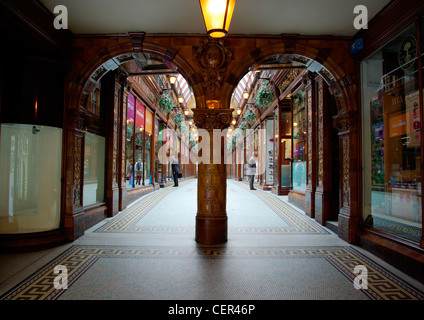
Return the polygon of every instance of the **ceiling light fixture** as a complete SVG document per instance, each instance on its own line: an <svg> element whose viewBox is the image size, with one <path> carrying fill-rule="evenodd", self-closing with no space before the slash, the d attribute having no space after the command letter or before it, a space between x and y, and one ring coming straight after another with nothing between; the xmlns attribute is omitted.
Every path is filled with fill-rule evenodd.
<svg viewBox="0 0 424 320"><path fill-rule="evenodd" d="M203 16L204 21L208 35L214 38L221 38L226 36L228 32L236 1L237 0L199 0Z"/></svg>

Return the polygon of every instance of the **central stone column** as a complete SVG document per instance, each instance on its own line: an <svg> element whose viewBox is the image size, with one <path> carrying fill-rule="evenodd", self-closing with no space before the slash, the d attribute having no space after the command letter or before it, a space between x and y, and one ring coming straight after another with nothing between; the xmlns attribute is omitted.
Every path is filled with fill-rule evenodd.
<svg viewBox="0 0 424 320"><path fill-rule="evenodd" d="M228 228L227 224L226 201L226 165L224 161L224 153L225 143L221 142L222 131L230 125L233 109L193 109L194 115L193 119L197 127L206 130L209 136L209 146L204 144L199 143L202 147L199 154L201 161L198 165L198 193L197 197L198 209L196 217L196 231L195 240L200 243L205 244L218 244L227 242L227 233ZM204 152L209 152L210 155L206 160ZM214 140L214 134L219 135L218 139Z"/></svg>

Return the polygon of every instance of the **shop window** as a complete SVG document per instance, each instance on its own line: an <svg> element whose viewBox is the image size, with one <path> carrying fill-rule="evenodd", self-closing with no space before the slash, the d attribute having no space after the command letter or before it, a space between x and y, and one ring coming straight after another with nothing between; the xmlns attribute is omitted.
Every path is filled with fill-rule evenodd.
<svg viewBox="0 0 424 320"><path fill-rule="evenodd" d="M278 139L278 133L274 135L274 123L273 119L269 119L265 121L266 129L266 138L264 148L265 146L265 170L261 171L265 173L265 185L273 185L274 179L274 162L275 158L274 153L274 141Z"/></svg>
<svg viewBox="0 0 424 320"><path fill-rule="evenodd" d="M298 93L292 96L293 110L293 128L292 130L293 134L292 139L293 143L292 154L292 186L293 190L302 191L306 191L307 162L307 124L305 103L303 98L304 94L303 91L299 91Z"/></svg>
<svg viewBox="0 0 424 320"><path fill-rule="evenodd" d="M60 221L61 192L62 146L62 129L53 127L18 124L1 124L0 193L0 233L8 234L13 233L26 233L39 232L58 229Z"/></svg>
<svg viewBox="0 0 424 320"><path fill-rule="evenodd" d="M105 138L97 135L93 134L87 132L85 136L84 167L83 203L84 207L90 205L104 201L104 192L105 148Z"/></svg>
<svg viewBox="0 0 424 320"><path fill-rule="evenodd" d="M135 119L135 100L134 95L128 94L127 99L127 118L126 125L127 123L126 146L126 174L127 188L130 188L134 187L135 174L134 169L134 154L135 134L134 129L135 131L134 117Z"/></svg>
<svg viewBox="0 0 424 320"><path fill-rule="evenodd" d="M420 168L421 164L421 144L422 134L420 130L422 120L420 115L419 104L418 58L419 58L416 27L411 25L381 48L361 63L362 100L363 156L363 216L365 225L412 241L419 242L422 231L422 202L421 189L422 173Z"/></svg>
<svg viewBox="0 0 424 320"><path fill-rule="evenodd" d="M159 122L157 118L155 118L155 124L154 143L155 162L154 165L154 182L162 182L162 179L160 178L162 170L162 166L160 165L159 164L159 150L160 146L159 135Z"/></svg>
<svg viewBox="0 0 424 320"><path fill-rule="evenodd" d="M145 140L144 167L144 184L146 185L151 184L153 183L153 179L151 167L151 152L153 137L153 113L149 110L146 107L145 116Z"/></svg>
<svg viewBox="0 0 424 320"><path fill-rule="evenodd" d="M145 132L145 146L144 165L144 178L145 182L144 183L145 185L152 184L152 178L150 169L151 151L151 133L147 132Z"/></svg>
<svg viewBox="0 0 424 320"><path fill-rule="evenodd" d="M144 136L145 135L144 128L137 126L135 126L135 139L134 162L134 178L135 176L134 186L145 184L143 182L144 160L143 156Z"/></svg>
<svg viewBox="0 0 424 320"><path fill-rule="evenodd" d="M90 94L91 100L89 104L88 109L88 110L93 113L97 115L100 115L100 90L101 89L97 88Z"/></svg>
<svg viewBox="0 0 424 320"><path fill-rule="evenodd" d="M280 132L280 140L276 139L274 144L275 146L275 153L278 157L276 156L275 167L277 168L278 163L281 165L281 177L280 186L291 186L291 159L292 155L291 130L292 123L291 118L291 111L282 111L280 114L281 119L280 123L281 127L279 128ZM277 170L274 171L275 179L278 179ZM277 109L275 117L277 117L278 111Z"/></svg>
<svg viewBox="0 0 424 320"><path fill-rule="evenodd" d="M127 188L132 188L153 183L153 178L151 170L151 147L152 142L157 143L158 133L157 133L155 138L153 138L153 113L149 110L135 97L131 94L128 94L127 101L127 125L126 148L126 164L127 168L126 172ZM160 147L156 143L156 148ZM157 165L154 169L157 170Z"/></svg>

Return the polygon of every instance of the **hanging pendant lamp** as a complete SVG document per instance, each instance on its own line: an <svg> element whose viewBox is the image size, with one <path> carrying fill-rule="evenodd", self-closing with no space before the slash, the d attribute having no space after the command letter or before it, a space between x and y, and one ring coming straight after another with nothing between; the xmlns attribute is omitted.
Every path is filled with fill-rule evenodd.
<svg viewBox="0 0 424 320"><path fill-rule="evenodd" d="M199 0L206 28L208 35L214 38L221 38L226 36L228 32L236 1L237 0Z"/></svg>

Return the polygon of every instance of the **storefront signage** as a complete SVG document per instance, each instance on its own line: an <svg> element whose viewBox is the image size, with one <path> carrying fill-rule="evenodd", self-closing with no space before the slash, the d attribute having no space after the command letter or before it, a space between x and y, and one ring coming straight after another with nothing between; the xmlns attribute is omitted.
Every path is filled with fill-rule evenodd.
<svg viewBox="0 0 424 320"><path fill-rule="evenodd" d="M405 113L400 113L402 114L395 115L389 118L390 137L394 137L399 136L406 134L406 117Z"/></svg>
<svg viewBox="0 0 424 320"><path fill-rule="evenodd" d="M158 118L155 117L155 137L158 138L159 136L159 122Z"/></svg>
<svg viewBox="0 0 424 320"><path fill-rule="evenodd" d="M138 99L137 101L136 99L136 126L137 126L144 129L145 123L145 108Z"/></svg>
<svg viewBox="0 0 424 320"><path fill-rule="evenodd" d="M127 120L134 122L135 106L135 99L133 95L129 94L128 93L127 111Z"/></svg>
<svg viewBox="0 0 424 320"><path fill-rule="evenodd" d="M152 131L153 127L152 125L153 119L153 115L151 111L146 108L145 117L145 129L147 133L151 134L153 133Z"/></svg>

